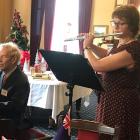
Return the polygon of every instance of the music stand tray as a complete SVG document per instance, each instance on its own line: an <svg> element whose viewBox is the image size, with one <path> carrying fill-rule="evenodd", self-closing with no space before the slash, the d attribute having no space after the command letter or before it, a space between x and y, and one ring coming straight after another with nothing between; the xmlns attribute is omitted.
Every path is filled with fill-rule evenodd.
<svg viewBox="0 0 140 140"><path fill-rule="evenodd" d="M39 51L42 55L50 68L58 80L61 81L68 83L72 85L77 85L93 89L99 90L103 90L103 88L100 81L96 75L93 69L88 62L88 60L81 55L77 54L68 53L53 51L46 51L42 49L39 50Z"/></svg>

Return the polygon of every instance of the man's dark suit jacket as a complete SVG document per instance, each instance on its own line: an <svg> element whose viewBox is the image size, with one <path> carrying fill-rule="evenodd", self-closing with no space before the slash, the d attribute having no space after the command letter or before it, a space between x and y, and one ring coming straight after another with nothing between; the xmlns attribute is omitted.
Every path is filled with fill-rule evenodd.
<svg viewBox="0 0 140 140"><path fill-rule="evenodd" d="M14 72L12 72L10 76L7 79L4 85L2 85L2 87L0 91L0 118L9 118L14 120L17 125L20 123L21 119L22 116L25 110L25 108L27 104L28 99L30 90L30 87L27 76L21 71L19 67L17 67ZM6 95L2 95L2 91L3 89L7 91L7 97Z"/></svg>

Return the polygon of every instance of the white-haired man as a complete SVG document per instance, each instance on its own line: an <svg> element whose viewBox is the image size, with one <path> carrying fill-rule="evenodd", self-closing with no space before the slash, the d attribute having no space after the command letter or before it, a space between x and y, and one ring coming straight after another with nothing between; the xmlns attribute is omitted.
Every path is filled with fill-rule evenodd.
<svg viewBox="0 0 140 140"><path fill-rule="evenodd" d="M20 60L20 51L15 43L9 42L8 43L4 43L0 44L0 68L1 72L0 75L0 118L9 118L13 120L17 127L21 121L21 116L23 115L25 108L27 104L30 88L27 76L21 71L18 65L18 63Z"/></svg>

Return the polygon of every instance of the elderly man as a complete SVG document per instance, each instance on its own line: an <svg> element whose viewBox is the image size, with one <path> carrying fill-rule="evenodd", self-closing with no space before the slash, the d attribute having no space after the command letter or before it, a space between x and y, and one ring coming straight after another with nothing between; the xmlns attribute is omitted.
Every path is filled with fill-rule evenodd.
<svg viewBox="0 0 140 140"><path fill-rule="evenodd" d="M9 118L13 120L17 127L21 121L21 119L25 110L25 108L27 104L30 88L29 83L27 77L20 69L18 65L18 63L20 60L20 50L19 50L17 45L11 42L7 42L9 43L4 43L0 44L0 68L1 72L0 77L0 118Z"/></svg>

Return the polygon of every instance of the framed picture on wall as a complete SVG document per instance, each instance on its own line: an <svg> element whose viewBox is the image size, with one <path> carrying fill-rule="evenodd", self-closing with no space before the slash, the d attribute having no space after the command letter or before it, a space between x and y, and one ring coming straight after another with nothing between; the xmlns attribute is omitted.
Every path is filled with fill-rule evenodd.
<svg viewBox="0 0 140 140"><path fill-rule="evenodd" d="M116 0L115 3L115 7L121 6L122 5L126 5L128 0Z"/></svg>
<svg viewBox="0 0 140 140"><path fill-rule="evenodd" d="M108 33L108 25L94 25L93 28L93 33L96 35L104 35Z"/></svg>

